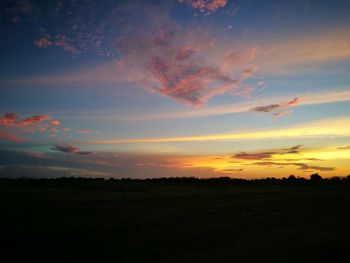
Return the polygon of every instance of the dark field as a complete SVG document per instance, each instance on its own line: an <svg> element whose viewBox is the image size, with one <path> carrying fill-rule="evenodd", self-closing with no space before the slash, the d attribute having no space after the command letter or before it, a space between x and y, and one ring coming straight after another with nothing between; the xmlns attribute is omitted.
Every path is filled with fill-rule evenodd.
<svg viewBox="0 0 350 263"><path fill-rule="evenodd" d="M242 184L230 183L118 181L112 182L107 181L63 183L51 182L20 182L4 180L0 182L1 226L1 262L82 262L86 261L107 262L339 262L349 257L350 233L350 184L325 182L317 183L285 183L281 184L257 183Z"/></svg>

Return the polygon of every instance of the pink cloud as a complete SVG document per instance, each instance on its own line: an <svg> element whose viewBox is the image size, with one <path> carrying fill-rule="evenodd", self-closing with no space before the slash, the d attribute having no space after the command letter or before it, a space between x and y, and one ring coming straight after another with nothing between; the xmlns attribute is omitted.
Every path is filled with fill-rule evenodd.
<svg viewBox="0 0 350 263"><path fill-rule="evenodd" d="M203 12L207 10L208 11L216 11L217 9L225 7L228 2L228 0L178 0L179 3L183 3L189 5L193 8L198 9Z"/></svg>
<svg viewBox="0 0 350 263"><path fill-rule="evenodd" d="M179 60L187 59L191 56L196 53L196 49L192 47L186 46L179 48L176 55L176 59Z"/></svg>
<svg viewBox="0 0 350 263"><path fill-rule="evenodd" d="M54 120L48 123L53 126L57 126L61 125L61 122L57 120Z"/></svg>
<svg viewBox="0 0 350 263"><path fill-rule="evenodd" d="M7 126L15 126L13 125L21 126L25 126L33 124L42 122L51 118L50 116L44 115L34 115L26 118L22 120L19 120L19 116L14 113L6 113L4 116L0 117L0 125Z"/></svg>
<svg viewBox="0 0 350 263"><path fill-rule="evenodd" d="M68 128L66 127L62 129L63 132L67 132L71 130L71 128Z"/></svg>
<svg viewBox="0 0 350 263"><path fill-rule="evenodd" d="M33 116L26 118L18 123L21 125L29 125L35 123L39 123L46 120L50 119L52 117L45 115L33 115Z"/></svg>
<svg viewBox="0 0 350 263"><path fill-rule="evenodd" d="M195 106L201 106L210 98L216 95L222 94L228 91L237 89L237 84L239 83L239 79L233 79L227 76L217 68L209 66L201 65L198 63L189 61L186 63L179 63L173 60L164 60L159 57L153 57L148 66L154 78L160 82L161 86L152 86L153 89L178 101L187 104ZM211 85L216 88L210 88Z"/></svg>
<svg viewBox="0 0 350 263"><path fill-rule="evenodd" d="M54 45L58 47L60 47L66 51L72 54L74 54L78 53L78 51L75 46L71 43L71 39L64 35L59 34L59 35L56 36L56 40L54 41Z"/></svg>
<svg viewBox="0 0 350 263"><path fill-rule="evenodd" d="M19 117L14 113L6 113L4 116L0 117L0 125L7 126L13 125L14 124L18 121Z"/></svg>
<svg viewBox="0 0 350 263"><path fill-rule="evenodd" d="M287 107L299 105L300 104L300 100L298 98L294 98L294 99L288 102L287 102L285 106Z"/></svg>
<svg viewBox="0 0 350 263"><path fill-rule="evenodd" d="M0 131L0 140L5 140L15 142L21 142L25 140L25 139L19 136L12 133L4 132L5 131Z"/></svg>
<svg viewBox="0 0 350 263"><path fill-rule="evenodd" d="M256 56L257 50L257 48L255 47L253 48L247 49L243 51L235 49L231 49L226 52L222 65L223 68L226 68L247 62L250 62L254 60Z"/></svg>

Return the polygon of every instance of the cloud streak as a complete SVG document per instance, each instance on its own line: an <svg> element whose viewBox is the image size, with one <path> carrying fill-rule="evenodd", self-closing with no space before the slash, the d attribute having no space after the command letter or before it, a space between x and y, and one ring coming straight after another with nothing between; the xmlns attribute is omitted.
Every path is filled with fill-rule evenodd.
<svg viewBox="0 0 350 263"><path fill-rule="evenodd" d="M73 154L84 155L91 155L92 153L93 152L84 151L80 151L80 148L76 146L66 146L54 145L54 147L50 149L56 151L57 151L65 153Z"/></svg>
<svg viewBox="0 0 350 263"><path fill-rule="evenodd" d="M298 154L302 145L297 145L290 148L285 149L281 149L270 151L259 152L255 153L251 153L241 152L236 154L231 157L235 159L254 160L263 160L272 158L275 155L294 154Z"/></svg>
<svg viewBox="0 0 350 263"><path fill-rule="evenodd" d="M288 166L290 165L300 167L297 169L302 170L310 170L325 171L323 172L329 171L333 171L336 169L333 167L326 167L313 165L309 165L304 163L298 163L280 162L266 161L264 162L259 162L253 163L254 165L265 166Z"/></svg>
<svg viewBox="0 0 350 263"><path fill-rule="evenodd" d="M97 140L86 141L87 143L94 144L114 144L137 143L159 143L172 142L217 141L253 140L265 139L274 140L290 138L306 138L311 137L316 138L333 136L346 137L350 136L350 118L336 118L334 119L325 120L289 127L290 128L279 129L263 130L251 132L248 131L244 133L236 133L216 134L181 137L146 138L117 139Z"/></svg>

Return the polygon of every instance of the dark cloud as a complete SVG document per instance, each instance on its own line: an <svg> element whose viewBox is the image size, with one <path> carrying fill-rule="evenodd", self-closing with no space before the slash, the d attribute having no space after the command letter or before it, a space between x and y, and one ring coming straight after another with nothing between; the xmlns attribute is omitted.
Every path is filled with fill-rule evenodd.
<svg viewBox="0 0 350 263"><path fill-rule="evenodd" d="M350 149L350 145L342 147L338 147L337 149L346 150Z"/></svg>
<svg viewBox="0 0 350 263"><path fill-rule="evenodd" d="M300 148L304 145L297 145L290 148L273 150L274 151L267 151L252 153L240 152L232 156L232 158L238 159L253 160L262 160L271 158L273 155L280 154L278 155L287 154L295 154L299 153Z"/></svg>
<svg viewBox="0 0 350 263"><path fill-rule="evenodd" d="M228 169L222 170L225 172L240 172L245 170L241 168L239 169Z"/></svg>
<svg viewBox="0 0 350 263"><path fill-rule="evenodd" d="M231 157L238 159L253 160L259 160L264 159L271 158L273 154L276 154L276 152L269 152L251 153L242 152L238 153Z"/></svg>
<svg viewBox="0 0 350 263"><path fill-rule="evenodd" d="M299 153L300 148L304 145L299 144L301 145L297 145L290 148L284 149L284 150L288 152L286 153Z"/></svg>
<svg viewBox="0 0 350 263"><path fill-rule="evenodd" d="M285 103L273 104L261 106L254 107L251 111L262 113L268 113L279 109L283 109L297 105L301 102L300 101L298 98L294 98L294 99L289 101ZM292 113L292 111L290 110L285 110L283 111L279 111L274 113L273 118L274 119L287 115Z"/></svg>
<svg viewBox="0 0 350 263"><path fill-rule="evenodd" d="M253 163L254 165L267 166L287 166L291 165L299 167L298 169L301 170L309 170L328 171L332 171L336 169L333 167L324 167L320 166L310 165L304 163L300 163L294 162L295 163L283 162L278 162L266 161L264 162L259 162Z"/></svg>
<svg viewBox="0 0 350 263"><path fill-rule="evenodd" d="M67 153L73 154L86 155L91 155L92 153L93 152L84 151L80 151L80 148L75 146L64 146L56 145L52 148L51 149L53 150L62 152Z"/></svg>

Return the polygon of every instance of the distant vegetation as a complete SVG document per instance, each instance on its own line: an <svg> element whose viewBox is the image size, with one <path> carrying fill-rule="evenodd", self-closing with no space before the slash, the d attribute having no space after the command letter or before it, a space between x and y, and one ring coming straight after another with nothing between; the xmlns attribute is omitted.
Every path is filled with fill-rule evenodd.
<svg viewBox="0 0 350 263"><path fill-rule="evenodd" d="M0 178L0 184L5 185L14 185L18 186L22 185L45 186L50 187L65 186L96 187L98 188L105 187L127 183L146 183L159 184L163 183L186 184L190 183L201 184L213 184L252 185L303 185L326 184L350 184L350 175L343 177L322 178L319 174L315 173L315 174L310 175L309 179L292 175L288 177L279 178L271 177L259 179L248 179L224 177L208 178L186 177L173 177L151 178L146 179L124 178L117 179L115 178L95 178L75 177L41 178L41 179L25 177L13 179L5 178Z"/></svg>

